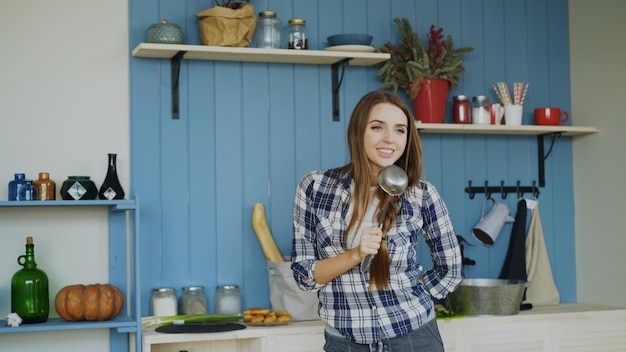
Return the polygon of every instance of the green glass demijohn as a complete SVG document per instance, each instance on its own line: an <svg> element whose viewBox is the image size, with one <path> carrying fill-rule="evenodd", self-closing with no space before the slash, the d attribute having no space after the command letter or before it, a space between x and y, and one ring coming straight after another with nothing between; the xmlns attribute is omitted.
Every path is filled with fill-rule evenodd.
<svg viewBox="0 0 626 352"><path fill-rule="evenodd" d="M22 323L41 323L47 321L49 313L49 297L48 278L45 272L37 268L34 252L34 246L32 237L27 237L26 244L26 254L19 256L17 261L23 268L15 273L12 278L11 287L11 312L16 313L22 318Z"/></svg>

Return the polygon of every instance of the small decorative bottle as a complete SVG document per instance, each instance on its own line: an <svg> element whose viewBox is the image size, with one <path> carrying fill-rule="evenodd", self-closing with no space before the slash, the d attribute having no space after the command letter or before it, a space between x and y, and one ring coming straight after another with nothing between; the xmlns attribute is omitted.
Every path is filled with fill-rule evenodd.
<svg viewBox="0 0 626 352"><path fill-rule="evenodd" d="M90 178L89 176L69 176L67 180L62 183L60 193L63 200L95 200L98 196L98 189L95 184Z"/></svg>
<svg viewBox="0 0 626 352"><path fill-rule="evenodd" d="M56 196L56 185L54 181L50 180L48 172L39 172L39 179L34 181L33 184L35 188L37 195L37 200L55 200Z"/></svg>
<svg viewBox="0 0 626 352"><path fill-rule="evenodd" d="M36 199L37 198L37 194L35 189L33 185L33 181L31 180L24 180L24 182L20 188L18 194L18 200L21 201L31 201Z"/></svg>
<svg viewBox="0 0 626 352"><path fill-rule="evenodd" d="M11 201L15 201L19 200L18 197L20 188L21 188L24 183L25 179L25 174L23 173L18 173L14 174L14 180L9 181L8 192L8 200Z"/></svg>
<svg viewBox="0 0 626 352"><path fill-rule="evenodd" d="M119 181L116 168L116 158L117 154L109 153L108 156L108 168L106 176L104 181L100 188L99 193L99 198L105 200L124 199L125 193Z"/></svg>
<svg viewBox="0 0 626 352"><path fill-rule="evenodd" d="M34 252L34 245L32 237L27 237L26 242L26 254L18 257L17 263L24 267L13 275L11 283L11 312L17 313L25 324L32 323L41 323L47 321L49 313L49 301L48 278L45 272L37 268Z"/></svg>

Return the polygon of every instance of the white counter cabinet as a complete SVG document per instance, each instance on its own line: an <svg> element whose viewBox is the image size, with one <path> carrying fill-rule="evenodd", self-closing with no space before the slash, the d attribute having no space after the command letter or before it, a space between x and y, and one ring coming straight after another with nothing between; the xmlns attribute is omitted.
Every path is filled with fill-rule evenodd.
<svg viewBox="0 0 626 352"><path fill-rule="evenodd" d="M626 308L616 308L578 303L541 308L536 308L513 316L471 317L437 320L446 352L507 351L603 351L626 351ZM248 327L243 330L218 333L184 334L162 334L149 329L143 331L143 352L177 352L184 350L191 352L205 351L218 352L226 351L231 352L304 352L321 351L324 342L322 321L292 322L285 326L263 327Z"/></svg>

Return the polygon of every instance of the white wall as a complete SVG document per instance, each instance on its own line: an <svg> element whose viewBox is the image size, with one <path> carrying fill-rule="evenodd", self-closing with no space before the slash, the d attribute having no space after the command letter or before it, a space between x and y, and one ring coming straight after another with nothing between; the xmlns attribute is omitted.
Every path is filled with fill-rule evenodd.
<svg viewBox="0 0 626 352"><path fill-rule="evenodd" d="M97 1L93 0L0 0L0 140L0 195L0 199L7 200L8 183L16 172L25 172L28 178L36 179L41 171L49 172L58 187L70 175L89 175L99 187L106 174L108 152L118 153L118 174L128 196L129 190L128 4L126 0ZM51 314L56 315L53 304L56 292L66 284L104 282L108 280L107 230L106 210L85 210L1 209L0 217L0 318L4 319L10 309L10 283L12 274L21 268L15 261L24 252L25 236L34 236L38 266L48 274L50 282ZM24 350L24 343L28 340L28 351L108 351L108 330L75 332L0 334L0 351Z"/></svg>
<svg viewBox="0 0 626 352"><path fill-rule="evenodd" d="M626 27L623 17L626 12L626 2L622 0L602 0L598 1L570 0L570 32L572 119L575 125L600 126L600 134L574 139L573 150L574 187L578 301L626 306L626 273L626 237L624 225L624 176L626 172L626 140L624 136L626 129L626 119L624 107L624 83L626 79L626 47L624 43Z"/></svg>

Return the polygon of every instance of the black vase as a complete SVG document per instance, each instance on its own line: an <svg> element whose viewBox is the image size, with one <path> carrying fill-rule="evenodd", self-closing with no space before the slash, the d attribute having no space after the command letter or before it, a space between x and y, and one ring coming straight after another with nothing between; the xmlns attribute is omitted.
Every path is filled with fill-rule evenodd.
<svg viewBox="0 0 626 352"><path fill-rule="evenodd" d="M89 176L69 176L68 179L63 182L60 192L62 199L67 200L95 200L98 195L98 190L94 182L90 178Z"/></svg>
<svg viewBox="0 0 626 352"><path fill-rule="evenodd" d="M105 200L124 199L125 193L119 181L116 168L116 154L108 153L108 168L105 180L101 186L98 194L99 198Z"/></svg>

